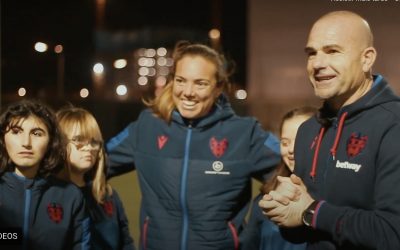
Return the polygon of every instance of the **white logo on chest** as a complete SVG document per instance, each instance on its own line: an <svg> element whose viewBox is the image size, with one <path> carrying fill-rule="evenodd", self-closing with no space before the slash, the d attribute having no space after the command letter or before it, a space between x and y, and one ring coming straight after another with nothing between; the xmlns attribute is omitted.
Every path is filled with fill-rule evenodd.
<svg viewBox="0 0 400 250"><path fill-rule="evenodd" d="M342 162L341 163L338 159L336 163L336 168L349 169L355 171L353 172L358 172L362 166L360 165L362 164L357 164L347 162L349 161Z"/></svg>
<svg viewBox="0 0 400 250"><path fill-rule="evenodd" d="M211 174L226 175L230 175L230 172L228 171L222 171L224 167L222 162L220 161L214 161L212 165L212 167L213 171L205 171L205 174Z"/></svg>

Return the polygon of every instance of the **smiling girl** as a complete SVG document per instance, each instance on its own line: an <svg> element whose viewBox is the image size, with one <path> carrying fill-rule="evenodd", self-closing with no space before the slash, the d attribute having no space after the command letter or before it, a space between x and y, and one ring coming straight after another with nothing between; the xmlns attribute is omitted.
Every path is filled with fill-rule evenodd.
<svg viewBox="0 0 400 250"><path fill-rule="evenodd" d="M248 224L245 231L241 236L244 242L242 250L305 250L305 244L297 244L289 242L281 235L279 227L264 216L258 204L264 194L268 194L272 190L278 185L278 180L277 176L289 176L294 170L295 165L294 152L294 148L297 132L301 124L316 114L317 109L313 107L306 106L298 108L292 109L283 116L280 126L280 141L281 163L277 168L271 178L265 182L261 188L261 193L253 201L252 209Z"/></svg>

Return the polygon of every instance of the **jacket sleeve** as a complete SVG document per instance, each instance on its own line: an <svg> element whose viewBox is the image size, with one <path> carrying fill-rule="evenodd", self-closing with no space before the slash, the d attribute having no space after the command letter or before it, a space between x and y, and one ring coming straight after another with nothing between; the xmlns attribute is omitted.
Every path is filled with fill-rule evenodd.
<svg viewBox="0 0 400 250"><path fill-rule="evenodd" d="M316 229L329 233L337 244L342 245L348 242L354 245L367 248L384 250L395 249L400 249L400 196L396 187L400 184L400 155L398 150L400 147L400 125L396 124L390 129L389 129L381 140L379 149L376 160L376 174L375 183L370 184L375 186L373 195L374 199L373 210L368 210L332 205L327 202L323 203L318 211L315 224Z"/></svg>
<svg viewBox="0 0 400 250"><path fill-rule="evenodd" d="M119 197L119 196L115 190L113 190L113 197L117 210L118 222L120 230L120 235L121 249L126 250L135 250L134 243L134 242L130 234L127 216L126 216L123 205Z"/></svg>
<svg viewBox="0 0 400 250"><path fill-rule="evenodd" d="M280 153L280 149L279 145L280 143L278 139L275 135L270 132L263 130L257 121L254 125L251 137L251 141L249 158L253 165L253 172L252 176L261 181L266 180L273 171L272 171L279 163L281 158Z"/></svg>
<svg viewBox="0 0 400 250"><path fill-rule="evenodd" d="M108 169L107 176L108 178L126 173L135 169L134 160L135 160L134 155L136 147L135 146L135 141L137 122L132 122L134 123L129 124L126 128L117 135L109 140L106 145L107 156L107 163Z"/></svg>
<svg viewBox="0 0 400 250"><path fill-rule="evenodd" d="M71 230L73 234L72 245L71 249L76 250L84 250L91 249L90 244L91 240L90 229L90 220L86 210L85 203L82 195L79 191L79 199L76 200L76 205L72 214L73 218L72 219L73 226L72 224L72 230Z"/></svg>
<svg viewBox="0 0 400 250"><path fill-rule="evenodd" d="M259 250L260 248L261 237L262 213L260 207L258 206L258 202L259 202L262 196L258 195L253 201L252 203L252 207L249 218L248 222L244 229L241 233L239 237L240 237L240 242L241 246L240 249L245 250Z"/></svg>

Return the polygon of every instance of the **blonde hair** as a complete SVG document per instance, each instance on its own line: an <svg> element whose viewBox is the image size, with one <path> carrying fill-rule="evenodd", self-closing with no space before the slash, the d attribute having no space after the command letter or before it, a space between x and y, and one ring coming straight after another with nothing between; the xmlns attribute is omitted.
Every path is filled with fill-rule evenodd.
<svg viewBox="0 0 400 250"><path fill-rule="evenodd" d="M92 138L101 142L102 144L98 153L96 161L92 169L85 174L85 177L92 181L92 193L95 199L99 203L103 203L105 195L112 195L111 185L107 184L105 170L106 154L103 145L103 138L98 123L92 114L88 111L84 109L71 106L60 109L56 114L59 125L64 137L65 143L67 150L67 155L66 159L68 168L66 168L67 174L68 177L64 176L63 178L70 178L71 166L69 162L70 149L67 143L69 138L71 137L71 134L78 126L80 134L83 138Z"/></svg>
<svg viewBox="0 0 400 250"><path fill-rule="evenodd" d="M229 90L229 76L232 72L227 72L228 65L223 55L218 53L217 51L205 45L201 44L192 44L186 41L181 41L176 44L172 57L174 62L172 68L168 77L168 83L161 92L158 96L151 100L143 100L144 104L150 108L152 108L153 114L169 123L171 121L172 111L176 108L172 98L173 84L176 68L177 63L182 59L187 56L200 56L214 64L216 68L217 87L220 87L224 90Z"/></svg>

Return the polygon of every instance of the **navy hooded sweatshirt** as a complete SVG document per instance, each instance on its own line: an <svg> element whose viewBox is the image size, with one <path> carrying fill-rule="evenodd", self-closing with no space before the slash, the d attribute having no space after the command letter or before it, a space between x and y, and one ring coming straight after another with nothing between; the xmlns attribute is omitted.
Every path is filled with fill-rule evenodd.
<svg viewBox="0 0 400 250"><path fill-rule="evenodd" d="M391 250L400 249L400 195L397 188L400 183L400 99L392 91L385 80L380 76L374 76L374 83L371 89L357 101L344 107L337 112L332 112L326 104L321 110L318 120L313 118L304 123L300 128L297 134L295 149L295 157L296 161L295 174L302 178L311 196L315 199L320 201L313 218L312 225L313 229L303 227L287 231L287 236L293 240L304 240L308 242L308 249L368 249Z"/></svg>
<svg viewBox="0 0 400 250"><path fill-rule="evenodd" d="M128 222L123 205L117 192L113 189L112 195L106 195L102 204L99 204L95 199L92 192L92 183L87 183L89 184L81 188L86 204L87 209L90 216L91 242L92 249L97 250L135 250L134 243L129 231Z"/></svg>
<svg viewBox="0 0 400 250"><path fill-rule="evenodd" d="M141 219L141 235L140 248L149 250L158 249L191 250L221 250L238 249L240 244L238 234L241 230L251 197L251 177L260 177L280 162L279 142L275 136L261 129L260 125L255 119L236 116L224 96L221 95L215 107L206 117L189 122L174 110L170 124L154 116L150 110L143 111L137 120L130 125L107 144L110 163L109 175L113 176L137 169L142 194Z"/></svg>
<svg viewBox="0 0 400 250"><path fill-rule="evenodd" d="M85 207L83 197L80 191L75 185L56 179L53 177L28 179L11 172L6 172L0 178L0 227L5 229L16 228L22 229L22 242L16 249L24 249L40 250L44 249L59 250L80 250L89 249L90 234L89 229L89 219L85 212ZM10 249L9 247L1 246L0 244L0 249Z"/></svg>
<svg viewBox="0 0 400 250"><path fill-rule="evenodd" d="M246 226L240 237L242 244L241 250L306 250L306 243L293 243L283 238L280 231L279 227L270 220L263 214L262 210L258 205L264 194L261 193L255 197L253 201L250 215Z"/></svg>

